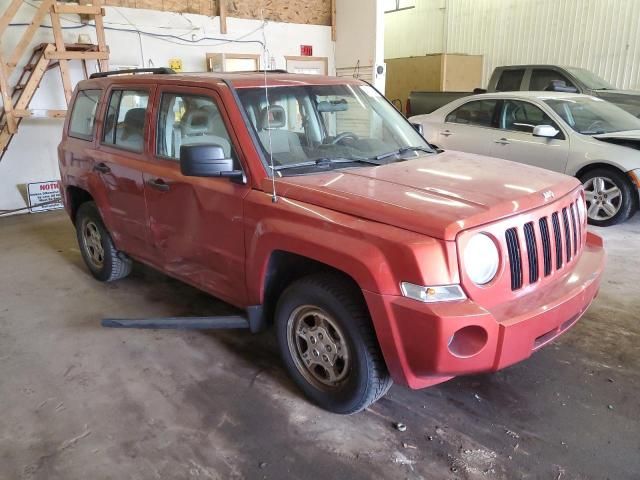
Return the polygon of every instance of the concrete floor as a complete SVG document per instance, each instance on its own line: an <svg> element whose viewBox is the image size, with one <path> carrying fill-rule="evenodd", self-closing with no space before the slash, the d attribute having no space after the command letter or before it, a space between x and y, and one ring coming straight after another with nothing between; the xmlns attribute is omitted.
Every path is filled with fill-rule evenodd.
<svg viewBox="0 0 640 480"><path fill-rule="evenodd" d="M71 224L62 212L0 218L0 479L232 479L236 478L307 479L421 478L428 479L507 479L640 478L640 308L639 214L627 225L600 230L607 240L609 263L600 297L572 331L527 361L496 374L460 378L420 392L394 386L387 396L366 412L348 417L328 414L307 403L284 373L270 334L106 330L98 325L103 316L137 317L217 313L227 308L204 294L149 269L137 265L131 277L113 284L102 284L92 279L81 261ZM393 422L404 422L408 427L405 433L393 429Z"/></svg>

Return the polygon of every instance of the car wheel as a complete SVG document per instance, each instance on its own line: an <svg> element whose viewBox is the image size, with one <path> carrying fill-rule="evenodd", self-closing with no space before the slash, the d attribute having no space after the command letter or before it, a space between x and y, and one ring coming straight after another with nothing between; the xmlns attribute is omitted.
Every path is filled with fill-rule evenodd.
<svg viewBox="0 0 640 480"><path fill-rule="evenodd" d="M376 401L388 391L392 383L382 356L361 291L349 281L338 274L324 273L306 277L295 282L286 289L278 302L275 319L279 348L285 365L292 378L310 400L322 408L335 413L350 414L360 411Z"/></svg>
<svg viewBox="0 0 640 480"><path fill-rule="evenodd" d="M108 282L126 277L132 269L132 260L116 249L110 236L103 223L97 208L94 202L85 202L80 206L76 215L76 234L82 256L92 275L98 280Z"/></svg>
<svg viewBox="0 0 640 480"><path fill-rule="evenodd" d="M638 191L624 173L610 168L599 168L589 171L580 178L584 187L587 206L587 212L589 224L604 227L624 222L632 216L638 208Z"/></svg>

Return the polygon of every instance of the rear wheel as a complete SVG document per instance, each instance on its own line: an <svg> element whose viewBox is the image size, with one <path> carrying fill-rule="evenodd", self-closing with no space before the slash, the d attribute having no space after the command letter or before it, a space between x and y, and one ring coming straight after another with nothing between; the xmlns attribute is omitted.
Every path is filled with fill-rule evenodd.
<svg viewBox="0 0 640 480"><path fill-rule="evenodd" d="M590 224L597 226L608 226L624 222L630 218L636 211L638 207L638 191L624 173L611 168L599 168L589 171L580 178L584 186L586 199L588 220Z"/></svg>
<svg viewBox="0 0 640 480"><path fill-rule="evenodd" d="M112 281L126 277L132 269L132 261L123 253L116 249L110 236L103 223L97 208L94 202L85 202L80 206L76 215L76 234L82 256L91 273L97 279L103 281Z"/></svg>
<svg viewBox="0 0 640 480"><path fill-rule="evenodd" d="M287 288L280 299L276 311L276 329L281 356L289 373L309 399L321 407L334 413L347 414L358 412L376 401L388 391L392 383L385 366L362 294L351 282L338 274L324 273L309 276L297 281Z"/></svg>

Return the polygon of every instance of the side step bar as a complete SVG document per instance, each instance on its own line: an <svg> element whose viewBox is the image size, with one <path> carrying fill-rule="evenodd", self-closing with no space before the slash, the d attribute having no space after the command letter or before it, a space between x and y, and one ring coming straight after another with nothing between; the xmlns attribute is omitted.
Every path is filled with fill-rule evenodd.
<svg viewBox="0 0 640 480"><path fill-rule="evenodd" d="M101 326L109 328L127 328L150 329L202 330L227 329L250 329L249 319L240 315L235 316L194 317L177 317L130 319L106 318L101 321Z"/></svg>

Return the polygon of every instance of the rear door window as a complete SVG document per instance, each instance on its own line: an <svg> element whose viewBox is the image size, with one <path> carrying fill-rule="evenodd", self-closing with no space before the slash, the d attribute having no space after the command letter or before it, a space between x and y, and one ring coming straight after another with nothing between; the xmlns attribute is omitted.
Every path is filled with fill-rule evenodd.
<svg viewBox="0 0 640 480"><path fill-rule="evenodd" d="M533 69L531 76L529 90L532 91L544 91L550 86L552 81L556 80L565 82L566 86L571 87L575 87L575 85L563 74L557 71L549 69Z"/></svg>
<svg viewBox="0 0 640 480"><path fill-rule="evenodd" d="M496 87L496 91L516 91L520 90L521 84L524 75L525 69L510 69L508 70L503 70L500 77Z"/></svg>
<svg viewBox="0 0 640 480"><path fill-rule="evenodd" d="M129 150L139 152L143 151L144 147L144 129L146 113L148 105L149 92L144 90L113 90L110 99L105 118L103 134L103 143Z"/></svg>
<svg viewBox="0 0 640 480"><path fill-rule="evenodd" d="M459 107L446 116L445 122L486 127L495 127L495 113L497 102L494 98L485 100L470 101Z"/></svg>
<svg viewBox="0 0 640 480"><path fill-rule="evenodd" d="M95 128L95 117L102 90L83 90L78 92L74 103L69 125L69 136L89 141L93 139Z"/></svg>

